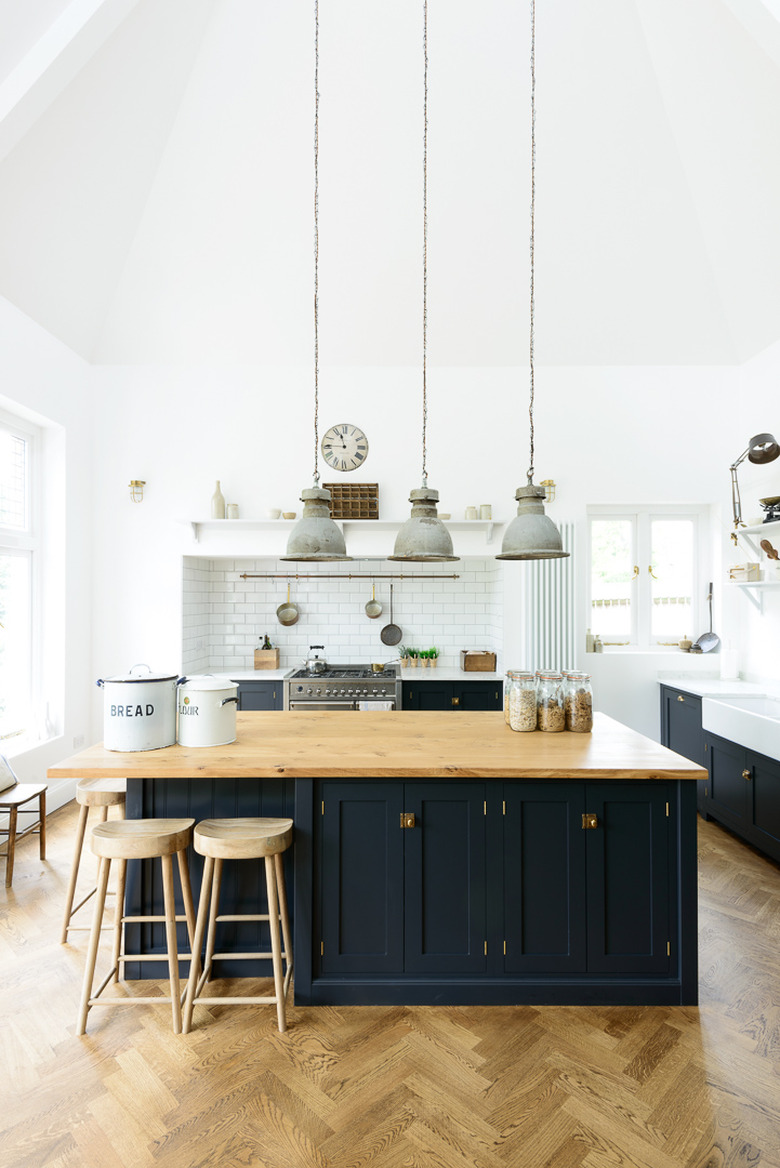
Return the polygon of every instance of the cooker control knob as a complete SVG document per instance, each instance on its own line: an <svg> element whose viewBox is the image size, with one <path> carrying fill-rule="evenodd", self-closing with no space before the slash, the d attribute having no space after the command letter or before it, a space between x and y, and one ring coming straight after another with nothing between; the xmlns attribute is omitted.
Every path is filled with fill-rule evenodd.
<svg viewBox="0 0 780 1168"><path fill-rule="evenodd" d="M306 691L306 693L310 695L313 691L311 687L308 687ZM302 687L299 687L299 689L302 689Z"/></svg>
<svg viewBox="0 0 780 1168"><path fill-rule="evenodd" d="M331 692L332 691L328 688L327 688L323 691L325 695L326 696L330 696Z"/></svg>

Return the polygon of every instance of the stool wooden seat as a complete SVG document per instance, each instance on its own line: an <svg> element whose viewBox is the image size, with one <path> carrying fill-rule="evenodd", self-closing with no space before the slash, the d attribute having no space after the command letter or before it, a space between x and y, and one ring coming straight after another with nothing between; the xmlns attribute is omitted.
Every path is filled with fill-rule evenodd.
<svg viewBox="0 0 780 1168"><path fill-rule="evenodd" d="M96 779L82 779L78 782L76 790L76 800L80 806L72 866L66 900L60 941L65 944L69 931L88 931L89 925L80 926L70 924L72 918L95 893L97 889L97 884L74 906L75 893L90 808L94 807L100 810L99 822L106 822L109 807L116 806L119 810L119 818L125 818L126 780L122 778L98 778Z"/></svg>
<svg viewBox="0 0 780 1168"><path fill-rule="evenodd" d="M286 998L293 970L292 946L283 868L282 853L291 846L293 835L293 821L288 818L238 818L200 821L194 831L194 848L205 860L189 976L184 1003L183 1032L189 1033L195 1000L205 1004L276 1004L278 1030L286 1031ZM268 913L219 916L218 907L223 865L225 860L254 859L264 858ZM271 957L273 966L274 994L263 996L202 996L202 990L211 977L213 961L218 959L245 960ZM271 943L271 952L215 953L216 926L223 921L268 921ZM200 953L208 919L208 930L202 974L200 970ZM284 945L282 950L280 934L280 921ZM286 961L283 977L282 958Z"/></svg>
<svg viewBox="0 0 780 1168"><path fill-rule="evenodd" d="M95 1005L126 1005L171 1003L174 1033L181 1033L181 999L176 921L186 920L188 937L192 946L195 917L188 870L186 850L191 841L194 818L114 820L99 823L92 829L90 844L92 850L100 859L93 923L90 934L77 1029L79 1036L85 1033L88 1010ZM124 900L127 860L157 857L161 859L163 884L164 916L124 916ZM118 980L120 970L126 961L168 961L170 997L100 997L109 982ZM117 903L113 933L111 970L93 994L95 969L111 861L118 860ZM127 923L149 923L165 921L167 954L124 954L124 928ZM175 912L172 856L177 855L184 910L184 916L177 916Z"/></svg>
<svg viewBox="0 0 780 1168"><path fill-rule="evenodd" d="M12 887L16 843L29 834L39 834L39 855L41 860L45 860L46 846L46 784L31 784L19 783L7 759L0 754L0 813L8 813L8 828L0 828L0 836L7 837L5 888ZM18 814L37 816L22 832L18 831ZM37 799L38 803L37 808L29 808L25 805Z"/></svg>

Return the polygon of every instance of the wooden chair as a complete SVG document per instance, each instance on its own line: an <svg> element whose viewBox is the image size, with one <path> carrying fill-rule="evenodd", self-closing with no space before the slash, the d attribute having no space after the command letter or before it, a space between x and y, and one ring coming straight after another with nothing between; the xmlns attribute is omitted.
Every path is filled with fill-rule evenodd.
<svg viewBox="0 0 780 1168"><path fill-rule="evenodd" d="M191 1026L193 1007L196 1000L204 1004L276 1004L278 1030L286 1031L286 998L293 970L292 943L281 854L291 846L293 835L293 821L288 818L240 818L201 821L196 827L193 841L195 850L206 858L204 867L189 977L184 1003L183 1033L188 1033ZM267 914L218 915L218 903L224 860L264 858L268 909ZM202 996L202 990L211 977L213 961L218 959L253 960L271 957L273 966L274 994L270 996ZM215 932L220 921L265 921L269 923L271 952L215 953ZM208 918L208 931L203 969L200 973L200 955ZM284 951L281 946L280 922L284 941ZM282 958L287 962L283 977Z"/></svg>
<svg viewBox="0 0 780 1168"><path fill-rule="evenodd" d="M194 819L122 819L98 823L91 832L91 849L100 859L93 923L90 934L77 1028L77 1035L85 1034L88 1010L96 1005L110 1006L171 1003L174 1033L181 1033L181 999L176 922L186 920L189 940L192 946L195 917L187 861L187 848L191 841ZM126 916L123 911L127 860L157 857L161 859L163 883L164 916ZM167 961L171 997L145 996L101 996L110 981L119 981L119 972L125 962ZM111 863L115 859L119 861L117 888L117 907L114 924L111 969L93 994L96 963ZM125 954L123 941L125 924L164 922L166 927L166 954ZM177 916L175 912L172 856L177 856L185 915Z"/></svg>
<svg viewBox="0 0 780 1168"><path fill-rule="evenodd" d="M20 783L6 758L0 754L0 814L8 813L8 828L0 828L0 836L7 836L7 857L5 881L5 887L10 888L12 884L16 843L29 834L39 834L39 858L45 861L46 843L46 784L26 784ZM18 831L18 814L27 815L36 815L36 819L22 831ZM37 799L37 808L28 808L24 805Z"/></svg>
<svg viewBox="0 0 780 1168"><path fill-rule="evenodd" d="M76 835L74 854L66 900L60 942L65 944L69 931L81 931L88 930L89 926L71 925L71 919L97 891L97 884L74 906L75 893L90 808L95 807L100 809L99 822L106 822L109 806L116 806L119 810L119 818L124 818L126 797L126 780L122 778L106 778L86 779L78 781L76 792L76 800L80 806Z"/></svg>

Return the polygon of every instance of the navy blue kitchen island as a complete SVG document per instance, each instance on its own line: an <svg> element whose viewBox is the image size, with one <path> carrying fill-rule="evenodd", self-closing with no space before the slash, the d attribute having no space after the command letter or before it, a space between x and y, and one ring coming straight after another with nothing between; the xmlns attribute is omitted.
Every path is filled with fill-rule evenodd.
<svg viewBox="0 0 780 1168"><path fill-rule="evenodd" d="M195 819L244 815L290 816L295 821L295 843L287 875L294 915L295 1004L697 1004L696 781L703 773L695 764L600 714L592 734L512 733L498 712L240 712L237 741L228 747L176 748L120 755L97 746L51 770L50 775L128 775L128 815L138 817L191 815ZM261 897L262 880L251 864L240 864L227 879L223 911L250 911ZM153 912L159 894L149 868L138 862L131 883L129 911ZM220 949L243 951L253 943L252 925L228 926ZM193 856L192 875L197 895L200 857ZM222 974L248 973L225 962ZM162 937L145 937L162 950Z"/></svg>

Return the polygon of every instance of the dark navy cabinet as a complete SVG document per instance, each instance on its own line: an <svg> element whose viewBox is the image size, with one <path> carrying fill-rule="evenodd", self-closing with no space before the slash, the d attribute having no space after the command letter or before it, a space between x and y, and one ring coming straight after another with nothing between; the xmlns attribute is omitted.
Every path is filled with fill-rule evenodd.
<svg viewBox="0 0 780 1168"><path fill-rule="evenodd" d="M319 969L323 974L462 973L485 970L485 784L333 781L317 785L320 808L317 856L318 871Z"/></svg>
<svg viewBox="0 0 780 1168"><path fill-rule="evenodd" d="M283 706L283 684L281 680L271 681L249 680L251 681L239 681L238 702L238 710L250 711L281 710Z"/></svg>
<svg viewBox="0 0 780 1168"><path fill-rule="evenodd" d="M439 780L374 781L336 779L313 782L313 885L311 962L296 957L296 999L300 1004L550 1002L695 1002L695 928L683 937L680 920L695 918L695 866L682 874L678 858L683 818L691 832L695 791L690 783L619 781L604 782L507 780L499 783ZM683 947L688 968L683 978Z"/></svg>
<svg viewBox="0 0 780 1168"><path fill-rule="evenodd" d="M705 803L707 813L775 860L780 862L780 762L705 731L705 739L709 761L709 778Z"/></svg>
<svg viewBox="0 0 780 1168"><path fill-rule="evenodd" d="M503 684L500 680L485 681L443 681L423 679L419 681L403 681L402 708L418 710L461 710L472 711L495 710L503 709Z"/></svg>
<svg viewBox="0 0 780 1168"><path fill-rule="evenodd" d="M707 768L707 754L702 726L702 697L674 687L661 685L661 743L675 752L697 763L703 768ZM700 812L706 816L705 805L705 793L706 779L698 782L697 805Z"/></svg>

